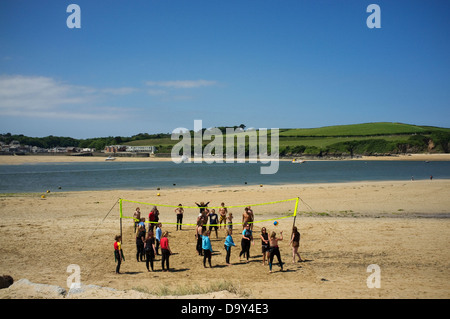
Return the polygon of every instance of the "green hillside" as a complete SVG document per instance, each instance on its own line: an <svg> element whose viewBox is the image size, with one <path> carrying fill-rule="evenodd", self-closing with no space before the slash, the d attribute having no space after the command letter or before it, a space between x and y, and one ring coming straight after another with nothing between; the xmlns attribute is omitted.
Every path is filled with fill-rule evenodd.
<svg viewBox="0 0 450 319"><path fill-rule="evenodd" d="M425 126L419 126L400 123L378 122L361 124L329 126L317 128L310 128L280 129L279 140L280 156L328 156L380 155L385 154L418 153L432 152L439 153L449 152L450 128L444 128ZM155 145L160 153L170 153L172 146L179 141L173 141L167 136L163 138L143 139L129 142L128 145ZM204 141L205 146L210 141Z"/></svg>
<svg viewBox="0 0 450 319"><path fill-rule="evenodd" d="M450 128L445 128L426 126L421 126L399 123L379 122L361 124L329 126L317 128L288 128L280 129L279 140L279 152L281 157L318 156L341 156L398 154L413 153L449 153L450 133ZM158 155L171 153L172 148L178 141L172 140L169 133L150 134L142 133L129 137L116 136L82 139L77 139L66 137L47 136L38 138L7 133L0 135L0 142L7 145L14 141L18 141L22 145L38 146L42 148L65 147L94 148L101 151L108 145L156 146ZM226 127L218 127L222 132L226 133ZM211 141L204 140L202 145L207 145ZM224 155L225 153L225 138L224 140Z"/></svg>
<svg viewBox="0 0 450 319"><path fill-rule="evenodd" d="M370 123L347 125L343 125L329 126L317 128L293 129L286 129L280 132L280 136L301 137L337 137L360 136L379 136L400 135L423 134L430 134L437 131L450 131L450 129L441 128L424 126L419 126L401 123L381 122Z"/></svg>

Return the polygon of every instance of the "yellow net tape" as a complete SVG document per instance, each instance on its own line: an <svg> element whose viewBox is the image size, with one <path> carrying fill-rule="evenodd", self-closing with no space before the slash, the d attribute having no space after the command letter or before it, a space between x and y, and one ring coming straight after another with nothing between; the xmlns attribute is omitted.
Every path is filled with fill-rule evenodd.
<svg viewBox="0 0 450 319"><path fill-rule="evenodd" d="M248 223L257 223L264 222L293 217L295 217L298 209L299 197L295 198L263 203L241 205L225 206L227 208L236 208L252 206L258 206L275 204L284 202L295 201L295 206L293 214L286 216L250 222ZM119 199L120 218L124 218L133 219L138 222L134 217L130 216L123 216L123 202L127 202L132 203L153 206L166 207L179 208L177 207L198 209L204 207L200 206L183 206L162 204L150 203L124 199ZM196 224L178 223L164 222L164 224L175 225L192 226L196 226ZM214 207L210 206L206 206L204 208L213 209L218 209L223 207L221 206ZM243 223L228 223L225 225L239 225ZM158 223L160 222L146 221L144 223ZM218 224L207 224L210 226L221 226Z"/></svg>

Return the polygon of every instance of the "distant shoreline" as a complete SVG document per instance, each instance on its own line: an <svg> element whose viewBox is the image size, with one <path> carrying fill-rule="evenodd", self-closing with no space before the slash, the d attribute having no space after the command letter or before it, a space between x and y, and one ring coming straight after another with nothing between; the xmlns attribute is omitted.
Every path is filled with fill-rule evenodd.
<svg viewBox="0 0 450 319"><path fill-rule="evenodd" d="M16 156L8 155L2 155L0 158L0 165L15 165L39 163L72 163L93 162L105 162L106 158L105 156L84 156L62 155L47 156L41 155L20 155ZM450 161L450 154L409 154L407 155L377 156L364 156L352 158L347 158L325 157L321 159L315 158L317 157L311 159L299 157L295 158L298 160L301 159L307 161L335 160L362 161ZM171 157L115 157L115 161L120 162L163 162L172 161ZM280 158L279 161L292 161L294 158Z"/></svg>

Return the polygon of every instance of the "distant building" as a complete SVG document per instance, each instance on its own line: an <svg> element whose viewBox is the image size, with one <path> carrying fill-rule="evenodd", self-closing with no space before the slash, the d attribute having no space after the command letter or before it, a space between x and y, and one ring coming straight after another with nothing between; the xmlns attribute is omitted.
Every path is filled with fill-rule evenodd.
<svg viewBox="0 0 450 319"><path fill-rule="evenodd" d="M127 147L128 146L120 145L113 145L109 146L106 146L104 150L105 150L105 153L110 153L125 152Z"/></svg>
<svg viewBox="0 0 450 319"><path fill-rule="evenodd" d="M35 146L32 146L31 148L31 152L34 153L44 153L48 152L48 149Z"/></svg>
<svg viewBox="0 0 450 319"><path fill-rule="evenodd" d="M48 152L51 153L65 153L67 152L67 148L63 147L56 147L49 149Z"/></svg>
<svg viewBox="0 0 450 319"><path fill-rule="evenodd" d="M94 152L97 150L94 148L82 148L81 151L83 153L89 153Z"/></svg>
<svg viewBox="0 0 450 319"><path fill-rule="evenodd" d="M67 153L77 153L79 152L79 148L75 147L67 147L66 150Z"/></svg>
<svg viewBox="0 0 450 319"><path fill-rule="evenodd" d="M154 154L156 151L156 147L154 146L127 146L126 149L127 152L142 152Z"/></svg>
<svg viewBox="0 0 450 319"><path fill-rule="evenodd" d="M135 153L148 153L153 154L157 151L155 146L136 146L116 145L109 145L111 146L106 146L104 150L105 153L116 153L120 152Z"/></svg>

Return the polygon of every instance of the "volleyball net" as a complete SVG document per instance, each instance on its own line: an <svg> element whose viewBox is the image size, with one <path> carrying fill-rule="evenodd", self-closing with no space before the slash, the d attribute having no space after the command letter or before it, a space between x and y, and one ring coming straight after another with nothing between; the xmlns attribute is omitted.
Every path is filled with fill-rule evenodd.
<svg viewBox="0 0 450 319"><path fill-rule="evenodd" d="M211 226L242 225L247 219L243 217L248 209L253 216L253 221L247 222L255 224L279 220L294 217L294 223L297 212L299 202L299 198L287 199L269 202L240 205L226 205L226 203L217 203L221 206L212 206L210 202L198 202L193 205L184 205L181 203L177 205L172 205L157 203L150 203L139 201L124 199L119 199L120 219L133 219L135 222L142 221L148 224L154 224L158 223L183 226L196 226L201 210L206 209L205 214L208 214L207 224ZM158 212L158 220L154 221L150 212L156 208ZM180 208L183 213L181 223L176 214L180 213ZM134 217L137 209L140 211L140 220ZM217 214L216 222L210 222L214 220L213 213ZM224 212L225 207L225 218L221 218Z"/></svg>

